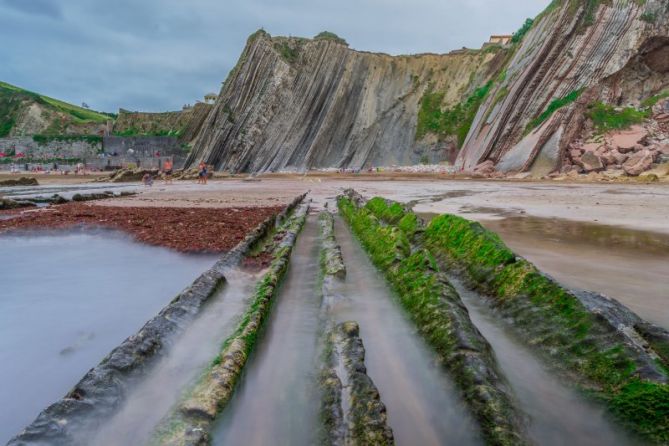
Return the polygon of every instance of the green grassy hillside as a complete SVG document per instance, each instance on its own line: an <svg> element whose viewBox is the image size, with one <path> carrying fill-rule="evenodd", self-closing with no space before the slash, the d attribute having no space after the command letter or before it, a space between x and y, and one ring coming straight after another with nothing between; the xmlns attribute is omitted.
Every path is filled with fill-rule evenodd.
<svg viewBox="0 0 669 446"><path fill-rule="evenodd" d="M71 125L102 124L113 118L113 115L96 112L36 93L0 81L0 137L8 136L16 124L24 109L34 104L40 105L47 113L50 124L47 133L58 134Z"/></svg>

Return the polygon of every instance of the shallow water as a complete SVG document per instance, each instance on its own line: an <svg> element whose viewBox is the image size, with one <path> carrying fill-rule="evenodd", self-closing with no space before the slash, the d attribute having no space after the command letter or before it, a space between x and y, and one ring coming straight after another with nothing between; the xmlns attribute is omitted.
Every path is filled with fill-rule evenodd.
<svg viewBox="0 0 669 446"><path fill-rule="evenodd" d="M310 216L295 246L285 280L275 300L271 315L254 353L247 364L240 384L214 430L212 445L303 445L314 444L318 420L319 397L315 390L317 343L319 324L318 316L321 302L317 288L319 269L319 258L318 227L315 217Z"/></svg>
<svg viewBox="0 0 669 446"><path fill-rule="evenodd" d="M415 328L394 300L387 285L341 218L336 218L336 236L341 248L347 271L346 285L342 292L351 300L335 308L335 316L339 322L355 319L360 325L360 334L366 350L365 362L370 376L378 388L387 409L389 423L394 433L396 445L480 445L482 441L477 431L478 427L461 400L453 383L441 367L437 366L434 355L416 332Z"/></svg>
<svg viewBox="0 0 669 446"><path fill-rule="evenodd" d="M532 262L539 268L567 286L603 293L620 301L643 318L669 329L669 235L589 223L531 217L515 217L502 220L481 222L489 229L497 232L512 249Z"/></svg>
<svg viewBox="0 0 669 446"><path fill-rule="evenodd" d="M194 381L217 354L223 341L232 334L254 289L260 273L251 274L237 269L225 272L227 281L225 287L207 304L202 313L172 345L169 354L147 372L147 376L132 390L122 408L111 420L104 424L90 444L101 446L123 446L131 444L145 444L149 439L151 433L160 420L165 416L177 401L182 391Z"/></svg>
<svg viewBox="0 0 669 446"><path fill-rule="evenodd" d="M0 443L7 441L33 420L43 408L65 395L82 376L128 336L134 333L172 299L179 292L214 263L212 256L188 256L164 249L142 245L114 232L101 232L67 233L53 232L6 236L0 236L0 377Z"/></svg>
<svg viewBox="0 0 669 446"><path fill-rule="evenodd" d="M567 386L549 372L543 364L511 333L503 325L499 318L484 302L481 296L466 288L456 277L449 277L468 309L472 321L493 347L500 369L508 380L517 398L520 409L530 416L529 435L536 444L544 446L597 446L601 445L616 446L631 445L635 444L605 416L604 409L588 401L575 390Z"/></svg>

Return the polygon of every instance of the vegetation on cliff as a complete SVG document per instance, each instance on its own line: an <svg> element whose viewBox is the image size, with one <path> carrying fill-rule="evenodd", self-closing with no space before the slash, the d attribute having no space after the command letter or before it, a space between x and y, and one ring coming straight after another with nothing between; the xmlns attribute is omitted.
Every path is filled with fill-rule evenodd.
<svg viewBox="0 0 669 446"><path fill-rule="evenodd" d="M599 102L595 102L588 107L587 117L591 119L597 130L602 133L612 130L627 128L635 124L639 124L650 117L650 112L647 110L638 110L632 107L617 107Z"/></svg>
<svg viewBox="0 0 669 446"><path fill-rule="evenodd" d="M526 133L528 133L541 125L548 119L558 110L573 103L579 98L583 91L582 89L571 92L567 95L561 98L558 98L552 101L548 106L545 111L531 121L527 126Z"/></svg>
<svg viewBox="0 0 669 446"><path fill-rule="evenodd" d="M430 133L435 134L441 139L451 136L456 136L459 148L464 143L479 108L489 93L494 81L490 81L481 87L476 89L465 101L447 109L442 109L445 93L428 90L422 98L418 115L416 138L421 139Z"/></svg>

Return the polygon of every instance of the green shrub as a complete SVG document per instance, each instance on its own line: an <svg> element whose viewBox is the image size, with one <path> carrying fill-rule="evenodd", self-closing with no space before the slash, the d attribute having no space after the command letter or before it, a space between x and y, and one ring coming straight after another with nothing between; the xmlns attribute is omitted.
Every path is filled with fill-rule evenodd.
<svg viewBox="0 0 669 446"><path fill-rule="evenodd" d="M659 101L664 99L669 98L669 90L661 92L657 95L648 98L641 102L642 107L647 108L651 108L655 106Z"/></svg>
<svg viewBox="0 0 669 446"><path fill-rule="evenodd" d="M327 31L323 31L318 34L314 37L314 40L331 40L341 44L348 45L347 41L336 34L332 32Z"/></svg>
<svg viewBox="0 0 669 446"><path fill-rule="evenodd" d="M548 119L558 110L574 102L579 98L583 91L582 89L573 91L564 97L553 100L549 105L547 109L529 123L526 129L526 133L530 132L541 125Z"/></svg>
<svg viewBox="0 0 669 446"><path fill-rule="evenodd" d="M532 27L534 23L534 19L528 18L526 20L520 29L513 35L512 40L513 43L517 43L521 42L523 38Z"/></svg>
<svg viewBox="0 0 669 446"><path fill-rule="evenodd" d="M639 110L629 107L618 109L610 105L605 104L600 101L590 105L586 116L591 119L598 131L603 132L618 129L623 129L628 128L633 125L641 123L650 117L650 112L646 110Z"/></svg>
<svg viewBox="0 0 669 446"><path fill-rule="evenodd" d="M425 93L421 101L418 117L416 138L420 139L430 133L435 134L441 138L456 135L459 147L463 145L470 130L479 108L489 93L494 82L490 81L483 86L475 90L465 101L450 108L442 111L442 105L445 93L429 91Z"/></svg>

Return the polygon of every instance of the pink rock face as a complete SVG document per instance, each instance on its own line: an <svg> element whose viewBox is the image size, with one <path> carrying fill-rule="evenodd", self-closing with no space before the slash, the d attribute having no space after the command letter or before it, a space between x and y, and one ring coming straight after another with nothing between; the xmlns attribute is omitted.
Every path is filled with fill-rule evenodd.
<svg viewBox="0 0 669 446"><path fill-rule="evenodd" d="M652 167L654 157L653 153L647 150L643 150L632 155L629 158L623 165L623 168L626 173L631 176L637 176L644 172Z"/></svg>
<svg viewBox="0 0 669 446"><path fill-rule="evenodd" d="M496 171L495 170L495 165L493 161L489 160L486 161L476 166L474 170L475 173L486 175L491 174Z"/></svg>
<svg viewBox="0 0 669 446"><path fill-rule="evenodd" d="M655 120L661 122L665 122L669 121L669 113L663 113L654 117Z"/></svg>
<svg viewBox="0 0 669 446"><path fill-rule="evenodd" d="M570 156L572 160L575 160L580 158L583 152L581 150L577 149L573 149L571 150L570 151Z"/></svg>
<svg viewBox="0 0 669 446"><path fill-rule="evenodd" d="M614 132L608 135L609 144L613 147L624 153L626 151L632 150L642 140L646 137L648 133L644 127L637 125L627 130Z"/></svg>
<svg viewBox="0 0 669 446"><path fill-rule="evenodd" d="M588 143L584 145L583 144L582 151L587 152L595 152L603 145L600 143Z"/></svg>
<svg viewBox="0 0 669 446"><path fill-rule="evenodd" d="M600 171L604 169L606 165L603 159L599 156L591 152L585 152L581 158L582 166L585 172L596 172Z"/></svg>
<svg viewBox="0 0 669 446"><path fill-rule="evenodd" d="M611 157L615 160L612 164L621 165L628 159L628 155L620 153L618 150L614 150L610 152Z"/></svg>

